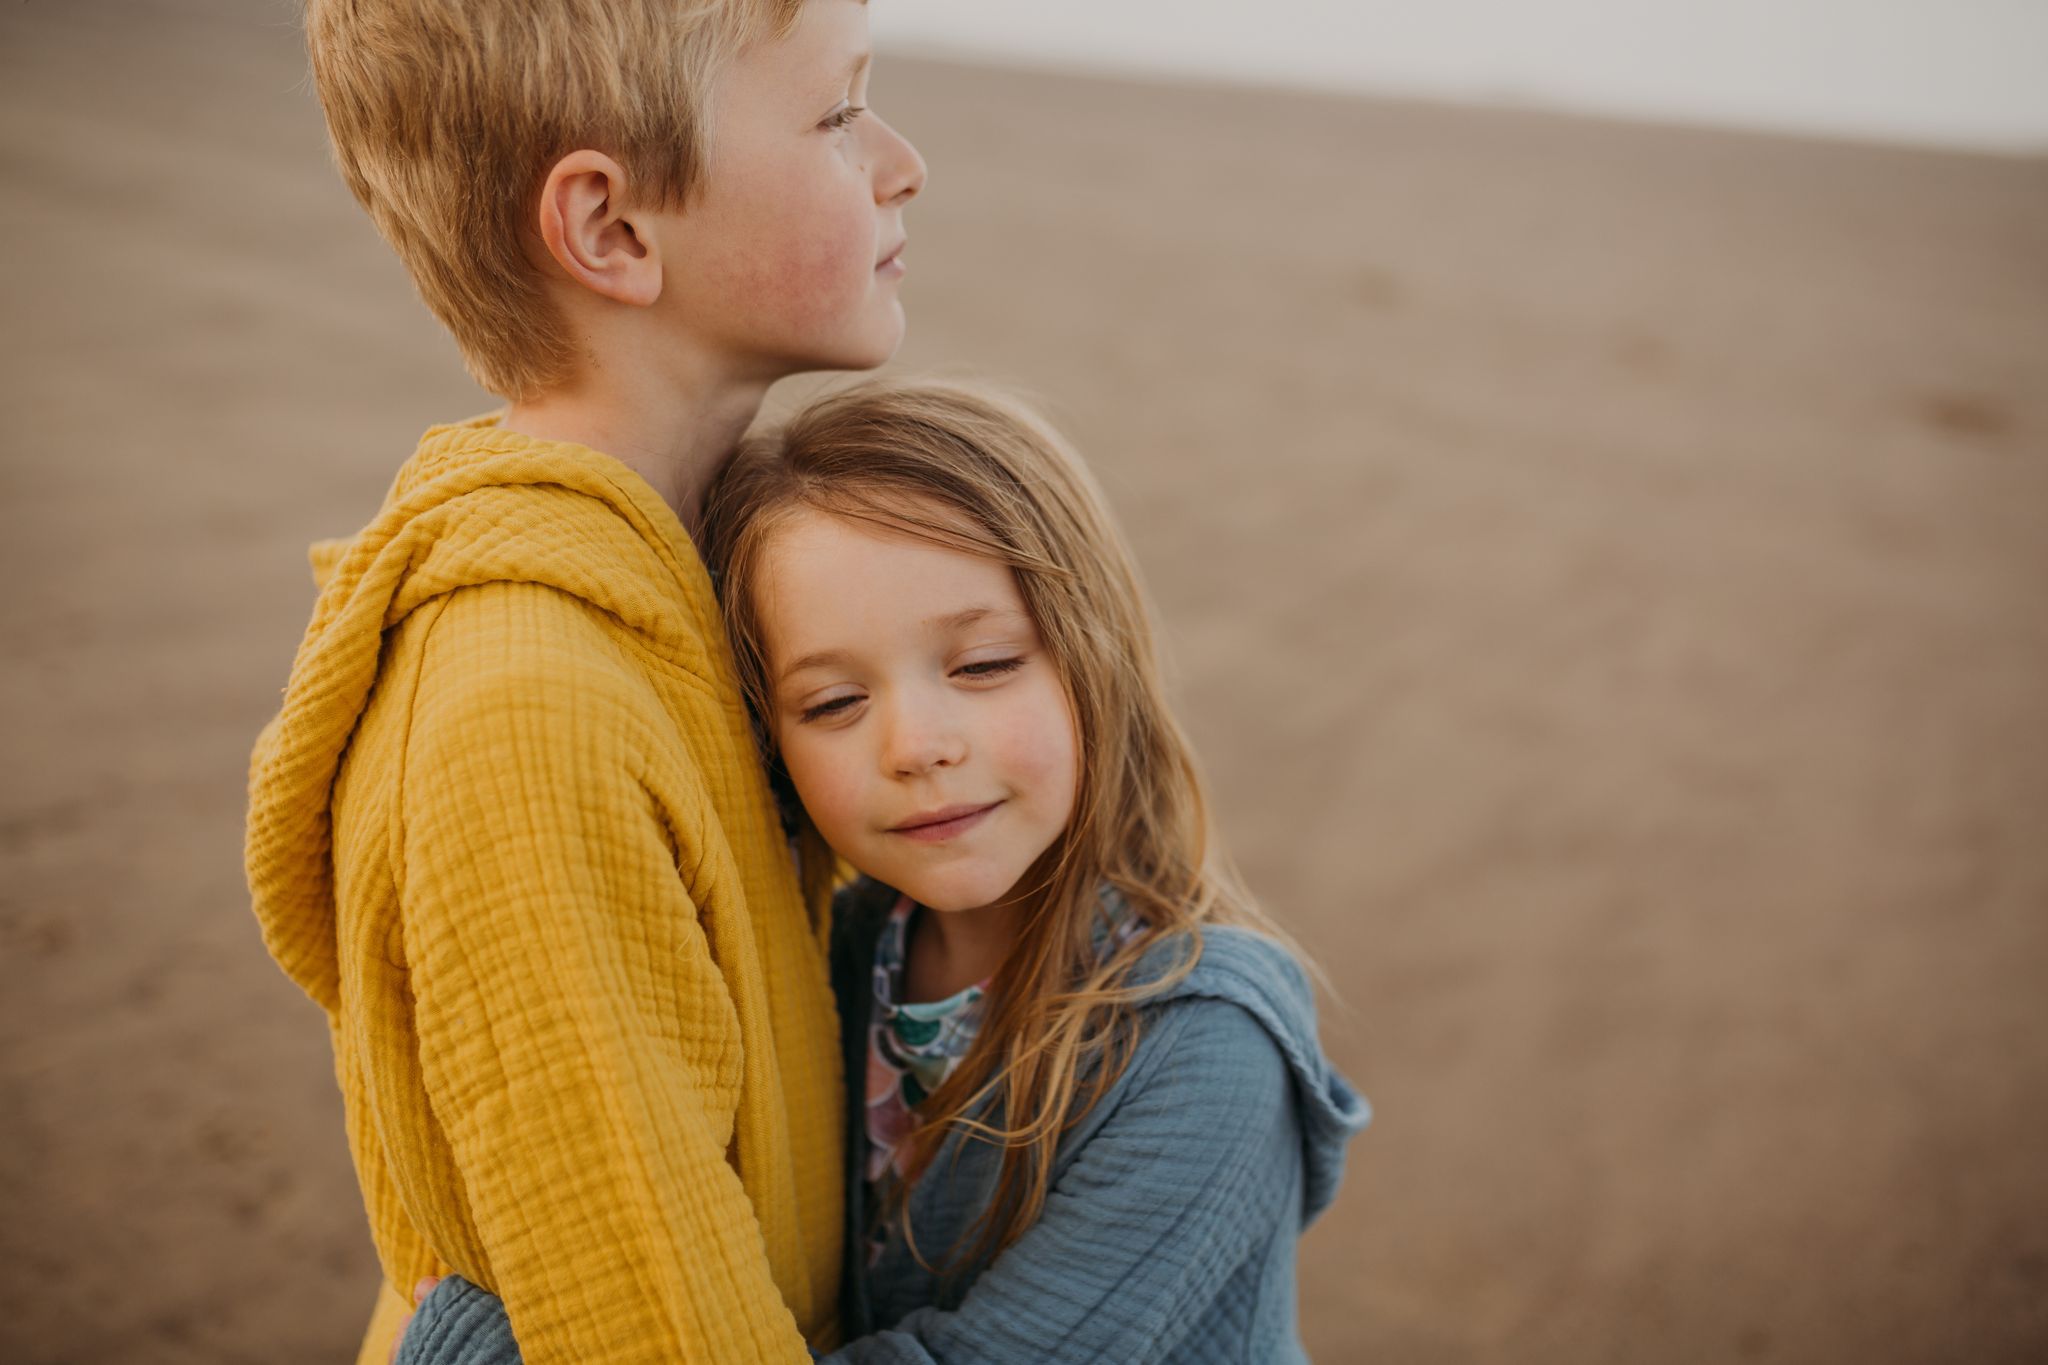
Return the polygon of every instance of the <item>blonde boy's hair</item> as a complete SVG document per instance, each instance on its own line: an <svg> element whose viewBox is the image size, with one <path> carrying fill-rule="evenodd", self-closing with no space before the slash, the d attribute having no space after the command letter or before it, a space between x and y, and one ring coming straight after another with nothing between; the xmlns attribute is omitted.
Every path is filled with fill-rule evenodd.
<svg viewBox="0 0 2048 1365"><path fill-rule="evenodd" d="M625 166L635 207L681 205L699 182L708 158L710 89L727 62L747 41L788 31L804 0L336 0L308 0L306 24L312 71L342 176L405 263L423 299L454 335L472 375L484 387L516 401L565 379L574 353L564 320L549 302L528 253L534 197L555 160L582 147L603 151Z"/></svg>

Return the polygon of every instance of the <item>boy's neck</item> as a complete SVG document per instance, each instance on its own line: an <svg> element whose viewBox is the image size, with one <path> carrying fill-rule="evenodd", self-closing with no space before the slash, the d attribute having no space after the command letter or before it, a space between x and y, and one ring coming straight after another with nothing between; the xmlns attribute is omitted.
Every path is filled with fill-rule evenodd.
<svg viewBox="0 0 2048 1365"><path fill-rule="evenodd" d="M500 424L504 430L534 438L577 443L613 457L639 473L675 512L694 539L698 534L704 495L756 417L770 381L759 379L695 383L677 382L673 376L588 376L509 406Z"/></svg>

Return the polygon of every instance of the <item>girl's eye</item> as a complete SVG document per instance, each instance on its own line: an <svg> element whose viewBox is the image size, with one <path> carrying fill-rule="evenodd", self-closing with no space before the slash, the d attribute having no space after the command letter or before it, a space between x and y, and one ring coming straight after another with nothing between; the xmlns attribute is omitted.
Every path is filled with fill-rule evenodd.
<svg viewBox="0 0 2048 1365"><path fill-rule="evenodd" d="M866 106L849 105L826 119L823 126L835 130L842 129L848 126L867 110Z"/></svg>
<svg viewBox="0 0 2048 1365"><path fill-rule="evenodd" d="M828 718L847 710L859 702L860 696L852 694L848 694L832 698L803 709L800 714L801 722L806 723Z"/></svg>
<svg viewBox="0 0 2048 1365"><path fill-rule="evenodd" d="M963 666L957 672L970 678L983 679L997 677L1014 671L1023 666L1024 660L1019 657L999 660L981 661Z"/></svg>

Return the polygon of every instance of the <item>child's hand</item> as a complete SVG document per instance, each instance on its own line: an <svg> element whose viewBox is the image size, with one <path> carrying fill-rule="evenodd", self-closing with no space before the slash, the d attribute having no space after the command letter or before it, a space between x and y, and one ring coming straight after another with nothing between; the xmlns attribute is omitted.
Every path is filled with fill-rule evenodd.
<svg viewBox="0 0 2048 1365"><path fill-rule="evenodd" d="M413 1299L415 1310L440 1281L440 1277L425 1277L416 1282L413 1292ZM389 1360L394 1365L403 1344L405 1333L414 1315L409 1312L401 1322L399 1331L392 1343Z"/></svg>

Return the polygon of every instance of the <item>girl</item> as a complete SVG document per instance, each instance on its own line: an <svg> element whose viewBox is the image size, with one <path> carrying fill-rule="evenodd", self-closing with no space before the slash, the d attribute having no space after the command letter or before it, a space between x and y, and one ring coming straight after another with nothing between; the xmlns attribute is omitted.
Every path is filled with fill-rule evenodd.
<svg viewBox="0 0 2048 1365"><path fill-rule="evenodd" d="M870 383L824 400L734 458L707 508L705 538L742 680L780 784L799 857L814 876L841 859L862 875L836 898L830 942L849 1085L847 1335L833 1362L1299 1360L1294 1273L1298 1234L1334 1197L1346 1141L1366 1123L1367 1107L1320 1054L1304 970L1211 844L1196 765L1163 697L1142 593L1129 553L1085 470L1054 434L1017 408L961 387ZM518 1359L498 1300L452 1276L426 1297L398 1358L409 1365L503 1365Z"/></svg>

